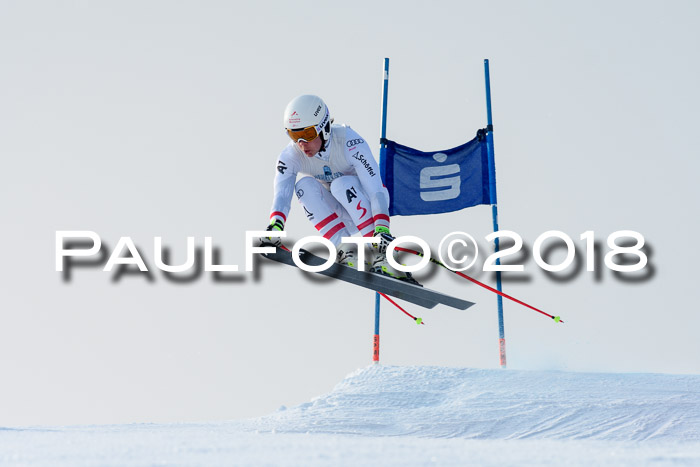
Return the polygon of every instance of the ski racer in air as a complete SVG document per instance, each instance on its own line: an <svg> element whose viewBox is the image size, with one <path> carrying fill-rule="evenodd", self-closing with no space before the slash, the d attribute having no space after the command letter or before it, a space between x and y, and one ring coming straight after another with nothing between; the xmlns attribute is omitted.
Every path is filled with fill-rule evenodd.
<svg viewBox="0 0 700 467"><path fill-rule="evenodd" d="M413 281L410 274L396 270L386 261L386 248L393 239L390 232L389 195L382 182L378 166L366 141L349 126L334 124L327 106L320 97L312 95L301 95L290 101L284 113L284 127L291 140L278 157L274 182L274 196L267 231L283 231L286 223L293 195L297 196L308 218L321 235L336 245L338 263L355 268L357 264L356 244L342 243L342 238L357 234L378 237L378 242L372 245L373 255L369 271L405 280ZM280 241L279 237L262 237L261 242L278 246Z"/></svg>

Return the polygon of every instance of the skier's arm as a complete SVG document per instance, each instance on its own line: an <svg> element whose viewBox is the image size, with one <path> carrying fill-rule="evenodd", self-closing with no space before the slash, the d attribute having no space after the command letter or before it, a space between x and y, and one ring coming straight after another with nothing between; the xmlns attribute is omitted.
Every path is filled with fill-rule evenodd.
<svg viewBox="0 0 700 467"><path fill-rule="evenodd" d="M380 227L384 227L388 230L390 225L389 208L389 195L387 190L383 185L380 174L378 165L373 156L368 144L353 131L348 127L348 140L362 141L361 143L345 148L347 161L353 166L362 184L364 190L370 199L372 212L374 216L375 228Z"/></svg>
<svg viewBox="0 0 700 467"><path fill-rule="evenodd" d="M278 159L276 169L277 171L274 180L274 195L272 205L270 212L270 225L280 221L284 227L291 205L297 174L297 168L292 158L288 157L285 149Z"/></svg>

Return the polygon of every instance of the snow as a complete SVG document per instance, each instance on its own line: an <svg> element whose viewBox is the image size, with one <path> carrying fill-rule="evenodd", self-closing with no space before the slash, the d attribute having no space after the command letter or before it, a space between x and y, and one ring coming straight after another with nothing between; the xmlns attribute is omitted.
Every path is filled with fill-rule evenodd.
<svg viewBox="0 0 700 467"><path fill-rule="evenodd" d="M0 429L0 465L53 466L120 465L536 465L700 465L700 375L567 373L430 367L399 367L375 365L352 372L330 392L309 402L256 419L210 423L156 424L10 428Z"/></svg>

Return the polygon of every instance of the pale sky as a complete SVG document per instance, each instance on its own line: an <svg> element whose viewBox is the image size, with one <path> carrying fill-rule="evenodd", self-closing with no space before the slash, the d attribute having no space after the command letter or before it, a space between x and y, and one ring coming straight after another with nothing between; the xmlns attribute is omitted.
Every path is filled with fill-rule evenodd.
<svg viewBox="0 0 700 467"><path fill-rule="evenodd" d="M186 236L194 236L200 249L209 235L226 263L245 265L245 231L266 228L277 156L287 142L281 119L287 102L303 92L321 95L337 123L349 124L378 151L383 58L390 57L388 138L424 151L443 150L465 143L486 123L482 60L490 59L500 227L518 232L525 240L524 271L506 280L503 290L567 321L560 325L518 305L505 302L505 326L509 368L578 371L700 373L700 358L696 245L699 158L695 143L700 105L699 12L697 2L598 2L573 5L560 2L240 2L104 2L2 2L0 9L0 139L4 267L0 269L0 426L222 420L256 416L306 401L331 389L344 375L371 363L375 294L346 284L311 279L296 270L259 261L256 274L241 272L219 282L208 272L186 283L169 280L154 267L153 238L161 236L175 263L184 261ZM385 301L381 307L382 364L498 368L498 336L495 296L443 271L422 275L425 285L478 303L467 311L405 307L428 323L419 327ZM645 281L623 281L600 263L598 273L565 271L552 279L540 271L531 256L534 239L547 230L562 230L573 239L583 260L582 232L593 231L605 255L607 235L619 230L638 230L652 251ZM149 281L144 274L115 277L95 266L74 269L69 283L55 269L55 233L59 230L89 230L98 233L108 256L121 237L131 237L153 271ZM393 218L392 233L419 236L435 247L445 234L464 229L482 242L491 229L491 208L483 206L451 214ZM287 227L290 242L315 232L294 199ZM493 286L493 277L478 271L473 275Z"/></svg>

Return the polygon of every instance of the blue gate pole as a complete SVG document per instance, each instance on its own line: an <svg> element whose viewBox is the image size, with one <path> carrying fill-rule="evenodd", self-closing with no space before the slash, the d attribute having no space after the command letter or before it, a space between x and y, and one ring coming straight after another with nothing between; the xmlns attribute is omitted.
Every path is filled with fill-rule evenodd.
<svg viewBox="0 0 700 467"><path fill-rule="evenodd" d="M389 58L384 58L383 86L382 114L381 127L380 152L379 156L380 172L384 175L386 168L386 143L385 145L388 98L389 61ZM379 345L380 305L380 297L379 293L375 292L375 324L373 344L373 363L379 364Z"/></svg>
<svg viewBox="0 0 700 467"><path fill-rule="evenodd" d="M489 182L490 202L492 206L492 213L493 229L495 233L499 230L496 185L495 157L494 152L492 114L489 63L488 59L484 59L484 63L486 94L487 120L487 127L486 138L489 168ZM503 312L503 303L502 296L498 295L497 298L499 331L499 360L501 368L506 368L506 355ZM502 284L501 271L496 271L497 290L502 293ZM497 236L494 241L495 252L499 253L499 239ZM496 258L496 267L500 266L500 258Z"/></svg>

